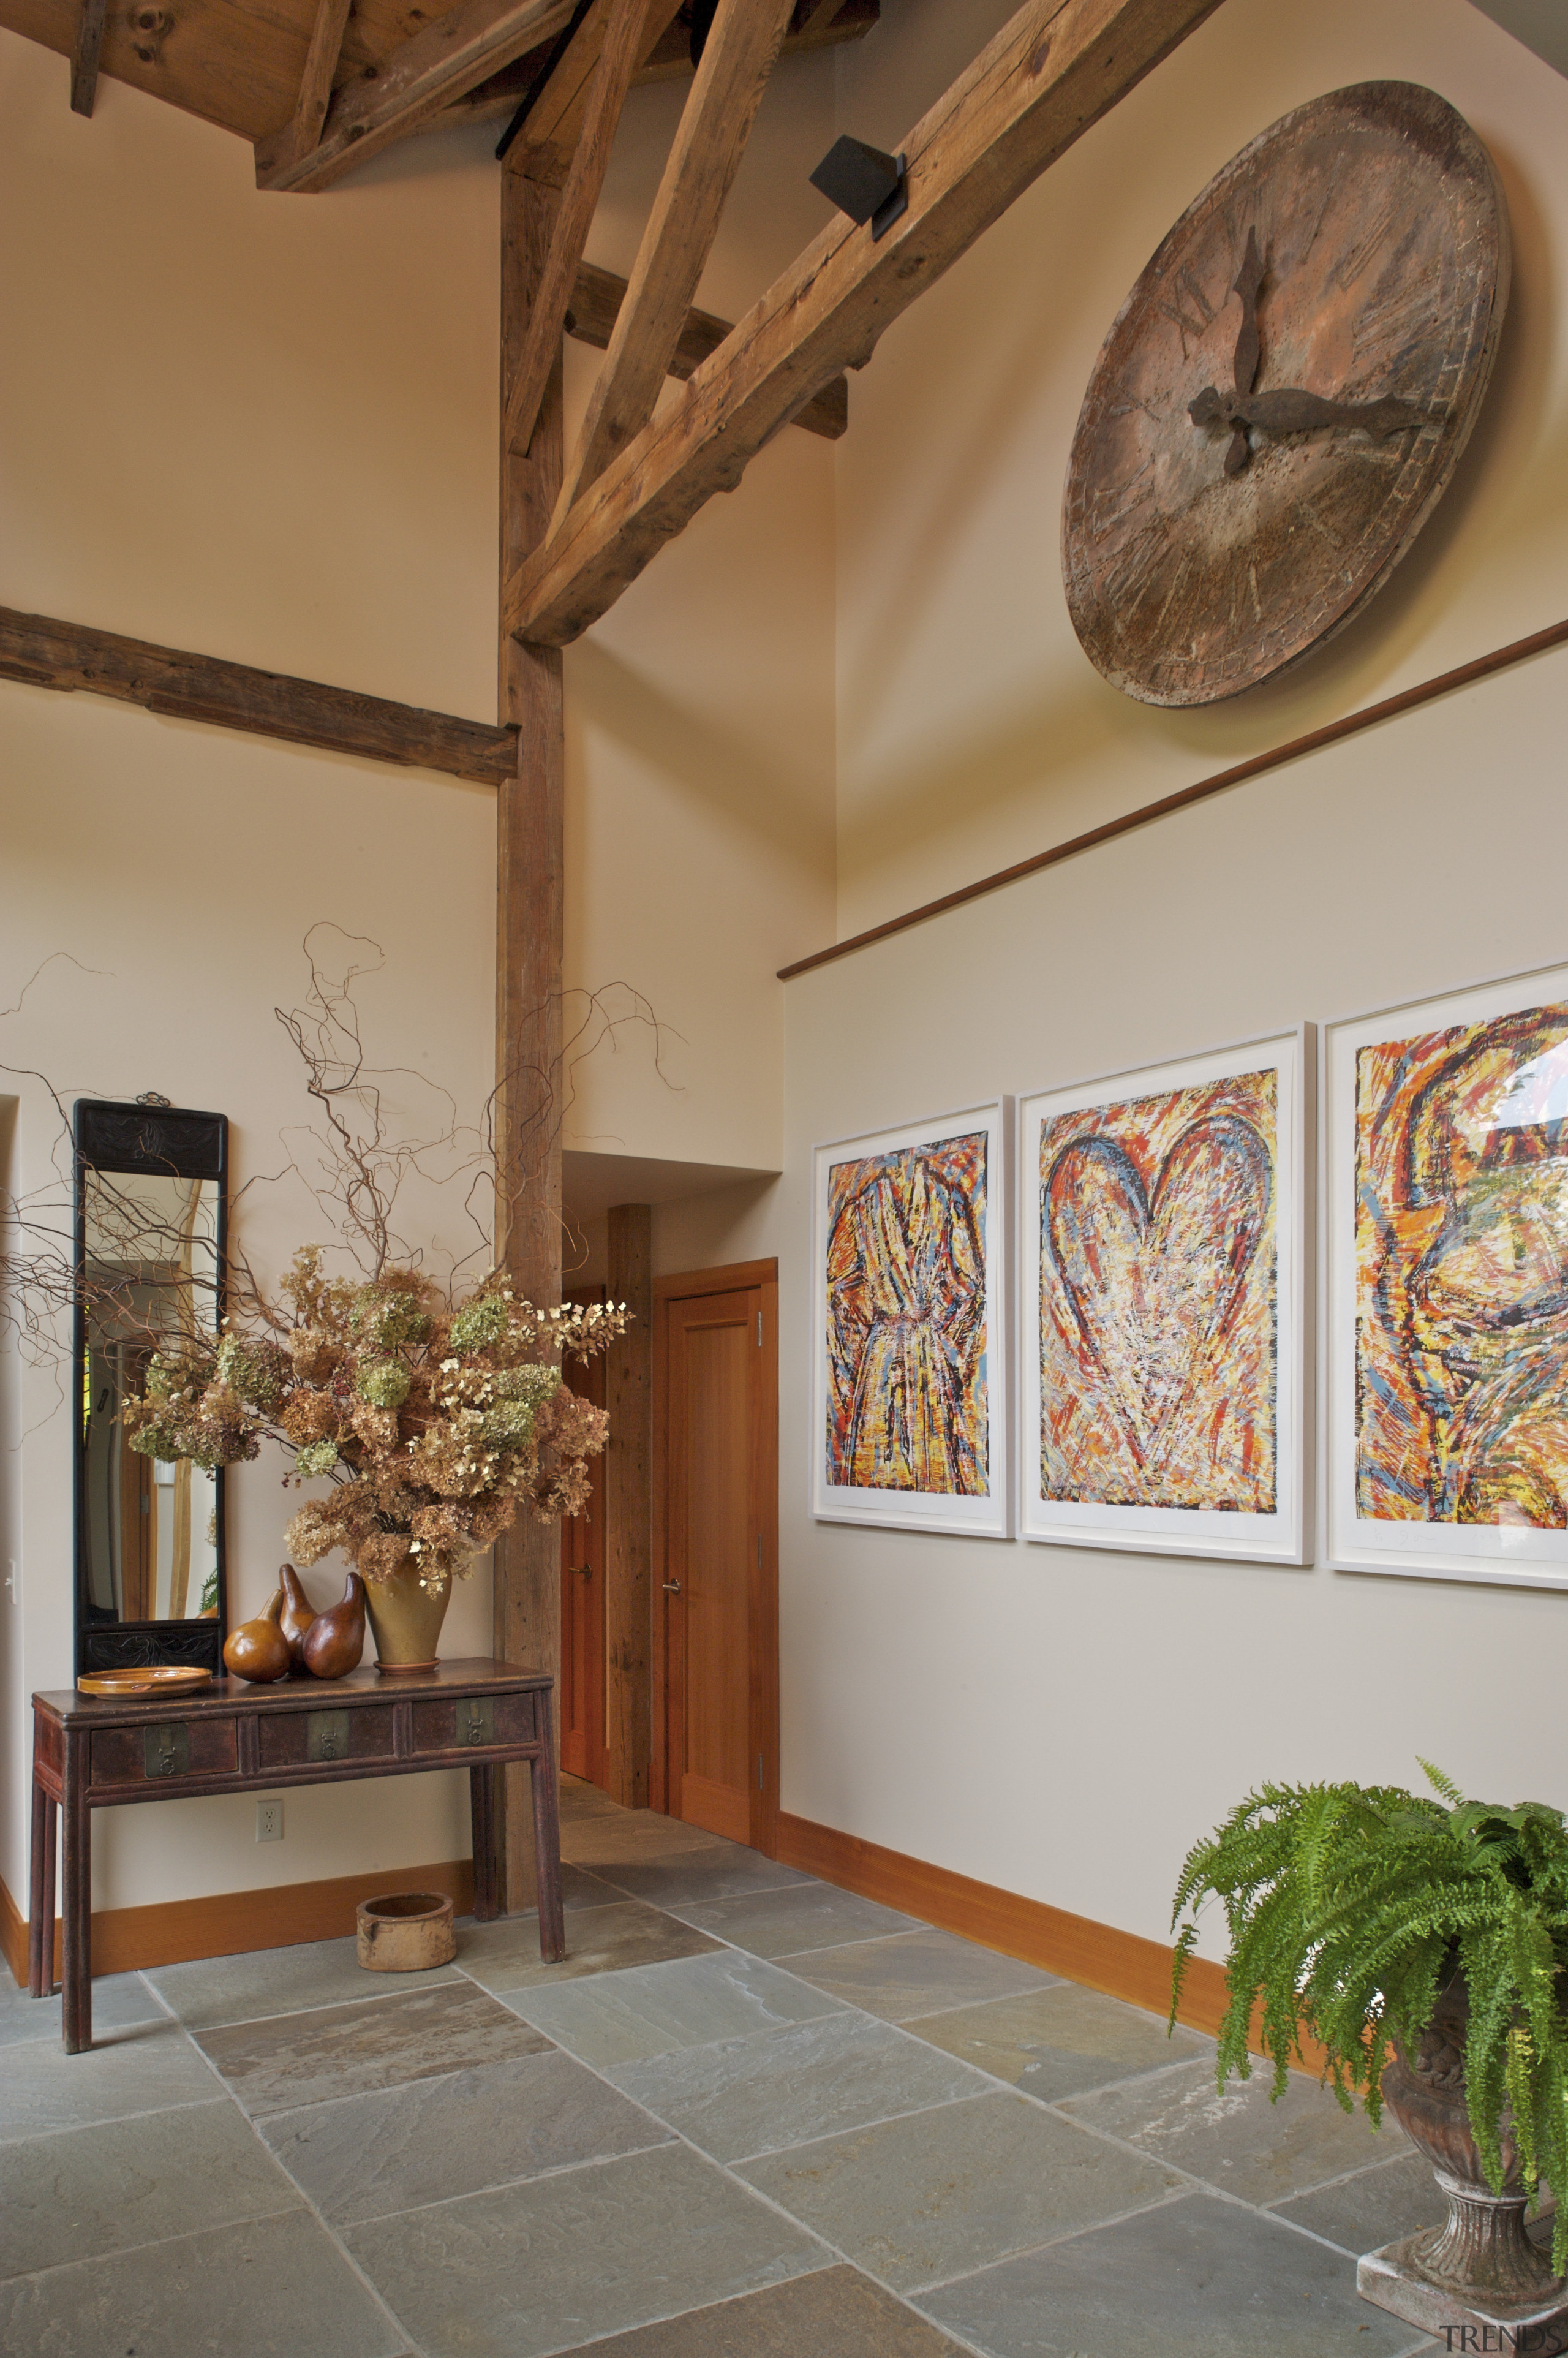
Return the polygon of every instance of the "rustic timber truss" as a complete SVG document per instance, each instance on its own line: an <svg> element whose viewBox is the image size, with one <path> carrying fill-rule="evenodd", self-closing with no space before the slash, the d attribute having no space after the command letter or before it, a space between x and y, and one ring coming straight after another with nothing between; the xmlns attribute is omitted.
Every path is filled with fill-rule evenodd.
<svg viewBox="0 0 1568 2358"><path fill-rule="evenodd" d="M847 370L864 366L883 330L949 267L1050 164L1219 5L1219 0L1029 0L904 139L909 207L884 236L838 216L735 325L691 308L758 106L778 54L863 37L878 21L880 0L719 0L693 25L689 0L464 0L433 18L402 0L282 0L266 10L221 0L0 0L0 21L71 59L70 105L90 115L100 70L157 93L253 141L258 188L281 194L322 191L390 143L435 126L503 122L499 724L490 727L0 610L0 676L129 698L152 708L492 783L497 793L497 1131L504 1195L532 1206L509 1256L514 1282L536 1300L559 1299L561 1174L558 1125L539 1112L557 1100L561 1060L564 757L562 648L603 614L662 546L789 423L831 438L848 426ZM622 109L633 82L685 72L692 82L630 279L624 283L583 258ZM619 1799L646 1802L648 1550L623 1543L609 1611ZM498 1657L558 1670L559 1545L553 1528L534 1525L497 1550L494 1642ZM576 442L564 448L561 350L571 334L604 353ZM504 1905L528 1904L527 1812L509 1792L502 1841ZM611 1450L625 1452L626 1495L638 1497L640 1437L622 1422ZM648 1349L646 1319L624 1349ZM684 390L657 407L669 376Z"/></svg>

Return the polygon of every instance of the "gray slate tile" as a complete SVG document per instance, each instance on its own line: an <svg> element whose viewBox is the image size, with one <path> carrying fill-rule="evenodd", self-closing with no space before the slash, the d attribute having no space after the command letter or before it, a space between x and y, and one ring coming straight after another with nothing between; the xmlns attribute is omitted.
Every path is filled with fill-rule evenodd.
<svg viewBox="0 0 1568 2358"><path fill-rule="evenodd" d="M124 2122L95 2125L0 2147L0 2276L6 2278L220 2225L297 2208L298 2191L267 2155L234 2108L214 2089L212 2102Z"/></svg>
<svg viewBox="0 0 1568 2358"><path fill-rule="evenodd" d="M391 1975L361 1967L352 1937L160 1967L145 1976L188 2028L202 2028L222 2024L248 2023L268 2017L352 2001L382 1998L402 1991L459 1979L455 1967L446 1966L428 1973Z"/></svg>
<svg viewBox="0 0 1568 2358"><path fill-rule="evenodd" d="M604 2340L565 2358L964 2358L957 2343L855 2269L838 2266L755 2293Z"/></svg>
<svg viewBox="0 0 1568 2358"><path fill-rule="evenodd" d="M903 2292L1162 2199L1181 2183L1171 2172L1091 2136L1010 2093L997 2092L745 2164L739 2174L882 2281Z"/></svg>
<svg viewBox="0 0 1568 2358"><path fill-rule="evenodd" d="M279 2218L210 2231L17 2280L0 2288L0 2351L54 2358L395 2358L408 2347L404 2331L391 2322L320 2226L300 2210Z"/></svg>
<svg viewBox="0 0 1568 2358"><path fill-rule="evenodd" d="M135 1973L96 1979L92 1985L94 2044L107 2040L115 2032L128 2027L167 2019L166 2010ZM62 2036L61 1996L56 1996L34 2000L0 1968L0 2048L18 2040L42 2037L59 2040Z"/></svg>
<svg viewBox="0 0 1568 2358"><path fill-rule="evenodd" d="M525 2019L596 2069L605 2070L680 2049L697 2047L840 2011L835 1999L749 1953L719 1948L710 1953L568 1983L511 1993L507 2000Z"/></svg>
<svg viewBox="0 0 1568 2358"><path fill-rule="evenodd" d="M1412 2149L1393 2161L1363 2172L1342 2182L1276 2206L1276 2215L1313 2233L1356 2257L1445 2220L1447 2205L1428 2162Z"/></svg>
<svg viewBox="0 0 1568 2358"><path fill-rule="evenodd" d="M570 2058L551 2051L267 2118L262 2133L287 2170L333 2223L360 2222L664 2143L668 2131Z"/></svg>
<svg viewBox="0 0 1568 2358"><path fill-rule="evenodd" d="M669 2147L346 2230L349 2248L428 2358L531 2358L812 2271L827 2259L820 2245L683 2147Z"/></svg>
<svg viewBox="0 0 1568 2358"><path fill-rule="evenodd" d="M703 1902L680 1903L673 1909L687 1921L741 1948L774 1960L796 1952L919 1929L915 1920L826 1884L809 1883L772 1892Z"/></svg>
<svg viewBox="0 0 1568 2358"><path fill-rule="evenodd" d="M602 1866L600 1874L621 1890L661 1907L693 1904L769 1890L813 1886L815 1879L750 1849L738 1849L734 1855L691 1851L651 1860L640 1860Z"/></svg>
<svg viewBox="0 0 1568 2358"><path fill-rule="evenodd" d="M197 2040L247 2112L259 2115L538 2052L546 2041L497 2000L464 1979L376 1999L202 2031Z"/></svg>
<svg viewBox="0 0 1568 2358"><path fill-rule="evenodd" d="M1231 2080L1217 2093L1211 2064L1196 2062L1118 2088L1065 2101L1064 2108L1073 2118L1113 2135L1232 2195L1259 2204L1276 2201L1410 2150L1402 2133L1388 2115L1380 2132L1374 2133L1359 2105L1352 2115L1343 2113L1329 2092L1301 2074L1293 2074L1277 2105L1270 2102L1270 2067L1257 2063L1249 2081Z"/></svg>
<svg viewBox="0 0 1568 2358"><path fill-rule="evenodd" d="M1180 2027L1168 2035L1164 2021L1111 1997L1063 1982L1046 1988L911 2021L911 2033L1047 2103L1213 2052L1213 2041Z"/></svg>
<svg viewBox="0 0 1568 2358"><path fill-rule="evenodd" d="M998 2358L1395 2358L1412 2348L1411 2328L1359 2299L1353 2268L1330 2251L1243 2208L1195 2195L979 2272L920 2296L919 2306L932 2318Z"/></svg>
<svg viewBox="0 0 1568 2358"><path fill-rule="evenodd" d="M589 1813L563 1821L561 1829L562 1856L606 1876L611 1866L694 1853L719 1856L731 1855L743 1847L693 1826L649 1812L617 1812L613 1814Z"/></svg>
<svg viewBox="0 0 1568 2358"><path fill-rule="evenodd" d="M539 1957L536 1942L512 1919L476 1928L460 1952L463 1971L482 1987L499 1996L715 1951L719 1944L695 1928L641 1903L630 1900L566 1914L567 1955L561 1963L547 1965Z"/></svg>
<svg viewBox="0 0 1568 2358"><path fill-rule="evenodd" d="M998 1997L1051 1987L1056 1977L933 1928L921 1928L911 1933L881 1940L861 1941L789 1957L790 1970L827 1992L890 2021L902 2022Z"/></svg>
<svg viewBox="0 0 1568 2358"><path fill-rule="evenodd" d="M621 2066L610 2073L617 2085L715 2158L727 2162L831 2136L898 2115L982 2093L987 2083L961 2064L850 2011L821 2019Z"/></svg>
<svg viewBox="0 0 1568 2358"><path fill-rule="evenodd" d="M157 2021L124 2029L86 2052L69 2057L54 2039L27 2039L7 2047L0 2074L0 2142L39 2136L49 2131L212 2100L221 2091L212 2072L179 2026L165 2016Z"/></svg>

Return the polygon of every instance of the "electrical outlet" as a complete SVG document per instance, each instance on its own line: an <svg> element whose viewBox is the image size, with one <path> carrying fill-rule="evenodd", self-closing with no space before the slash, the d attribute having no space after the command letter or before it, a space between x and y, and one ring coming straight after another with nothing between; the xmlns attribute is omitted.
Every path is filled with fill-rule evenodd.
<svg viewBox="0 0 1568 2358"><path fill-rule="evenodd" d="M256 1806L256 1828L255 1838L257 1842L280 1841L284 1838L284 1805L281 1799L257 1801Z"/></svg>

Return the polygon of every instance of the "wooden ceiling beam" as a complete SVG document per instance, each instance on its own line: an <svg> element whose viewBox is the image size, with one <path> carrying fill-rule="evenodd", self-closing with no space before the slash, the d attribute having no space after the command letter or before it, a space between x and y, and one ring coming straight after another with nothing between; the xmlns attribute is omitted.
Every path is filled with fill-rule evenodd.
<svg viewBox="0 0 1568 2358"><path fill-rule="evenodd" d="M1217 6L1220 0L1029 0L901 144L908 158L909 211L880 238L841 215L789 267L690 380L683 398L634 437L509 583L504 604L509 627L523 640L564 645L601 616L665 541L678 534L712 494L734 487L755 452L834 374L867 362L880 337L1054 161Z"/></svg>
<svg viewBox="0 0 1568 2358"><path fill-rule="evenodd" d="M459 0L459 4L396 49L381 65L369 67L341 87L332 98L316 146L300 157L287 148L292 124L255 144L257 186L264 189L315 192L408 132L521 52L559 31L572 13L571 0Z"/></svg>
<svg viewBox="0 0 1568 2358"><path fill-rule="evenodd" d="M297 163L315 152L319 144L331 97L352 0L319 0L294 118L280 135L278 165Z"/></svg>
<svg viewBox="0 0 1568 2358"><path fill-rule="evenodd" d="M420 126L427 130L467 122L507 119L527 94L548 53L541 47L478 85ZM781 58L861 38L879 22L881 0L840 0L840 12L829 25L809 20L808 0L797 0L795 17L781 47ZM665 24L633 78L634 85L692 77L686 28L676 22L679 0L668 0ZM529 165L531 177L548 178L535 162ZM565 175L564 158L554 175L558 179Z"/></svg>
<svg viewBox="0 0 1568 2358"><path fill-rule="evenodd" d="M92 115L106 17L106 0L82 0L76 20L71 55L70 109L86 118Z"/></svg>
<svg viewBox="0 0 1568 2358"><path fill-rule="evenodd" d="M648 421L676 348L764 87L793 11L794 0L719 0L655 197L609 348L563 479L556 522Z"/></svg>
<svg viewBox="0 0 1568 2358"><path fill-rule="evenodd" d="M164 717L199 721L398 765L438 771L493 788L516 772L518 731L192 653L163 647L84 626L0 607L0 677L62 692L89 692L136 704Z"/></svg>
<svg viewBox="0 0 1568 2358"><path fill-rule="evenodd" d="M506 152L514 169L546 186L565 187L584 135L594 78L604 40L605 13L596 6L582 22L544 87L532 96L524 122ZM676 13L680 0L644 0L644 20L637 38L633 80Z"/></svg>
<svg viewBox="0 0 1568 2358"><path fill-rule="evenodd" d="M564 323L568 336L601 350L608 349L628 282L613 273L585 262L580 265ZM716 315L694 308L689 310L667 373L680 380L688 379L733 331L731 323ZM848 427L848 380L839 374L809 401L791 422L805 429L836 440Z"/></svg>

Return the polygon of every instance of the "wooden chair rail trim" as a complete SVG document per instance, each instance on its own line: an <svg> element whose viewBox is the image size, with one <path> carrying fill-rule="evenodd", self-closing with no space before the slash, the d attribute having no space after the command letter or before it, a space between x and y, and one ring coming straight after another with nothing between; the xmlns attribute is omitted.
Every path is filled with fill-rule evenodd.
<svg viewBox="0 0 1568 2358"><path fill-rule="evenodd" d="M1164 2017L1169 2011L1173 1951L1170 1946L1062 1909L781 1811L776 1821L778 1861L1007 1955ZM1189 1963L1179 2020L1213 2037L1218 2029L1227 1993L1222 1966L1196 1957ZM1295 2068L1321 2076L1322 2054L1310 2041Z"/></svg>
<svg viewBox="0 0 1568 2358"><path fill-rule="evenodd" d="M163 717L190 719L401 766L432 770L493 787L516 772L518 728L492 725L124 637L81 625L0 607L0 676L67 693L85 691L135 703Z"/></svg>
<svg viewBox="0 0 1568 2358"><path fill-rule="evenodd" d="M464 1915L472 1908L472 1861L467 1858L303 1883L93 1912L92 1959L95 1977L183 1962L351 1935L360 1901L382 1894L427 1889L452 1898L456 1913ZM27 1925L4 1882L0 1880L0 1944L17 1985L25 1988L27 1975ZM61 1979L61 1924L56 1918L54 1978Z"/></svg>
<svg viewBox="0 0 1568 2358"><path fill-rule="evenodd" d="M1234 765L1196 783L785 966L776 975L785 980L836 960L1134 830L1321 748L1347 739L1375 725L1532 657L1568 644L1568 619Z"/></svg>
<svg viewBox="0 0 1568 2358"><path fill-rule="evenodd" d="M775 1257L685 1273L674 1273L654 1279L654 1300L658 1303L777 1283L779 1265Z"/></svg>

